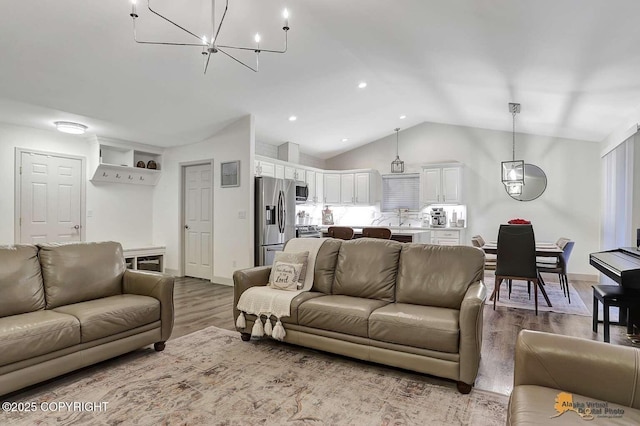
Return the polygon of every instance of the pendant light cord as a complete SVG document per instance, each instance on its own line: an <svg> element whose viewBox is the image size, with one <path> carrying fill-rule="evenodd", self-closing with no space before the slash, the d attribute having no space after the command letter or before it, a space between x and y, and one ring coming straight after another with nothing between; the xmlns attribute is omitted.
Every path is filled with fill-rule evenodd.
<svg viewBox="0 0 640 426"><path fill-rule="evenodd" d="M400 128L397 128L395 129L396 133L396 157L399 158L399 141L398 143L399 136L399 132Z"/></svg>
<svg viewBox="0 0 640 426"><path fill-rule="evenodd" d="M512 114L513 118L513 122L512 127L513 130L512 135L512 160L515 161L515 127L516 113L515 110Z"/></svg>

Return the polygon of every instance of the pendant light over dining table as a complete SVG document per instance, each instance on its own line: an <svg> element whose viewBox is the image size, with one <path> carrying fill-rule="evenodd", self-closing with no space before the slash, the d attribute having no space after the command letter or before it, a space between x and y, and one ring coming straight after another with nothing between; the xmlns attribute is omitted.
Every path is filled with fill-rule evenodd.
<svg viewBox="0 0 640 426"><path fill-rule="evenodd" d="M396 136L396 156L395 160L391 162L391 173L403 173L404 171L404 161L400 160L399 153L398 155L399 139L399 134L400 128L395 128Z"/></svg>
<svg viewBox="0 0 640 426"><path fill-rule="evenodd" d="M513 119L512 146L512 161L502 161L501 166L502 182L505 186L506 190L509 195L518 195L522 194L523 187L525 183L524 178L524 160L515 160L515 128L516 114L520 113L521 109L521 105L518 103L509 103L509 110L512 114Z"/></svg>

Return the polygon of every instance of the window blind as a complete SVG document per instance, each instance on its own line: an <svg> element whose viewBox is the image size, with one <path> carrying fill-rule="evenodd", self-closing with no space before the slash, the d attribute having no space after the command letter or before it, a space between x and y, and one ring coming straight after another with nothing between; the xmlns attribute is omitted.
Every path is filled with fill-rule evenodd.
<svg viewBox="0 0 640 426"><path fill-rule="evenodd" d="M413 174L391 175L382 175L382 195L381 212L390 212L399 209L408 209L412 211L416 211L420 210L419 196L420 186L420 174L415 173Z"/></svg>

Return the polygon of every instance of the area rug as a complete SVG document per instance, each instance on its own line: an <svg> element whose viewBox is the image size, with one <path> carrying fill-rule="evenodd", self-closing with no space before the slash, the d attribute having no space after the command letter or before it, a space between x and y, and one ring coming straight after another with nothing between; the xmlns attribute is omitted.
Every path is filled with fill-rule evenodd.
<svg viewBox="0 0 640 426"><path fill-rule="evenodd" d="M70 375L14 396L15 402L34 402L37 409L32 412L4 412L1 423L15 425L117 425L121 424L150 425L304 425L504 425L506 420L507 396L475 389L468 396L458 393L454 382L323 353L266 339L242 342L238 333L211 327L168 342L164 352L156 353L149 347ZM40 407L69 402L107 403L104 411L71 411L67 409L45 412Z"/></svg>
<svg viewBox="0 0 640 426"><path fill-rule="evenodd" d="M545 279L545 289L553 307L549 307L546 302L540 291L538 294L538 310L543 311L586 316L591 316L591 312L586 306L574 287L569 282L569 290L571 303L568 302L568 298L564 295L559 283ZM514 281L512 285L512 290L510 298L509 297L506 279L502 284L500 291L500 298L495 305L513 308L530 310L535 311L533 284L531 287L531 296L528 294L526 281ZM485 279L489 296L493 290L495 282L495 275L492 273L485 273ZM486 303L492 305L494 303L487 297Z"/></svg>

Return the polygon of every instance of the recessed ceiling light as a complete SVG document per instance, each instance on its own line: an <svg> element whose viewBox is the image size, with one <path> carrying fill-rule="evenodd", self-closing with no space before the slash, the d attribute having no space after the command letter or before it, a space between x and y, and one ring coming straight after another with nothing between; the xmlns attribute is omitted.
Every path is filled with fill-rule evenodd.
<svg viewBox="0 0 640 426"><path fill-rule="evenodd" d="M406 118L406 115L401 115L399 118L402 120Z"/></svg>
<svg viewBox="0 0 640 426"><path fill-rule="evenodd" d="M362 89L367 87L367 83L363 81L358 84L358 88Z"/></svg>
<svg viewBox="0 0 640 426"><path fill-rule="evenodd" d="M345 142L349 141L348 140L348 138L344 138L340 141Z"/></svg>
<svg viewBox="0 0 640 426"><path fill-rule="evenodd" d="M77 123L73 122L62 121L53 122L58 130L65 133L74 134L84 134L88 127L82 124Z"/></svg>
<svg viewBox="0 0 640 426"><path fill-rule="evenodd" d="M289 117L289 121L295 121L297 120L297 116L292 115L292 116Z"/></svg>

